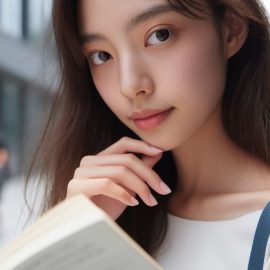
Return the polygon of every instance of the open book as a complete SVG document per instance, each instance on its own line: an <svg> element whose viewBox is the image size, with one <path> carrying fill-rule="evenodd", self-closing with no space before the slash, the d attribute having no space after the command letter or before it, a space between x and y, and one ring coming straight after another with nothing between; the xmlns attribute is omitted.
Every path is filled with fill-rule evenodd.
<svg viewBox="0 0 270 270"><path fill-rule="evenodd" d="M84 270L88 269L101 270L162 270L163 268L146 252L113 220L101 209L83 195L78 195L65 200L54 207L42 216L33 224L27 228L13 241L8 244L0 250L0 270L6 270Z"/></svg>

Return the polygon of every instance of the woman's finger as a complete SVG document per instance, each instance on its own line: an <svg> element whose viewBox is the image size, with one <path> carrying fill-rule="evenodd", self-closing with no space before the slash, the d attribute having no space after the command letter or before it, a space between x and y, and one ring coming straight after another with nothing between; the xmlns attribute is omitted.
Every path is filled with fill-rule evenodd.
<svg viewBox="0 0 270 270"><path fill-rule="evenodd" d="M127 191L122 187L118 185L109 179L107 178L100 178L96 179L83 179L83 181L79 181L75 179L73 179L68 183L67 196L68 197L81 193L85 194L90 199L95 196L102 194L115 199L127 205L133 206L138 205L139 202Z"/></svg>
<svg viewBox="0 0 270 270"><path fill-rule="evenodd" d="M162 186L166 185L162 180L156 172L148 167L155 163L161 158L162 154L153 157L147 156L144 157L144 160L141 160L133 154L112 154L114 155L100 156L87 156L83 158L79 167L87 169L91 167L104 166L112 166L114 165L125 166L129 169L145 182L152 188L157 192L165 195L170 192L169 188L165 189ZM96 175L94 172L94 175L88 174L83 174L82 177L93 178L97 177L101 177L102 175ZM106 177L111 177L108 175L104 175ZM87 171L91 172L88 170L84 170ZM76 179L77 177L75 172Z"/></svg>
<svg viewBox="0 0 270 270"><path fill-rule="evenodd" d="M130 170L126 167L122 165L117 166L106 166L104 167L100 166L88 168L83 168L81 167L75 170L74 179L93 179L100 178L100 179L104 178L110 179L116 183L119 183L133 191L140 196L145 203L150 206L156 205L157 203L152 194L148 186L145 182Z"/></svg>
<svg viewBox="0 0 270 270"><path fill-rule="evenodd" d="M154 147L150 145L143 141L127 137L123 137L118 141L110 146L104 150L98 153L98 155L102 155L119 154L123 154L129 152L137 153L141 153L146 155L150 155L150 156L158 154L162 152L162 150Z"/></svg>

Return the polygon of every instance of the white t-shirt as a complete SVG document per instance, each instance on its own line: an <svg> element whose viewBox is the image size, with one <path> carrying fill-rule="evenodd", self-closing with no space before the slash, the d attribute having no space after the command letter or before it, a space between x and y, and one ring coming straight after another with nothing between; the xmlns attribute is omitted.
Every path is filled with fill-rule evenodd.
<svg viewBox="0 0 270 270"><path fill-rule="evenodd" d="M263 209L249 213L234 219L217 221L201 221L182 218L168 213L168 231L165 239L154 258L167 270L247 270L248 266L249 258L256 229L259 219ZM270 245L268 240L264 264L264 270L270 270Z"/></svg>

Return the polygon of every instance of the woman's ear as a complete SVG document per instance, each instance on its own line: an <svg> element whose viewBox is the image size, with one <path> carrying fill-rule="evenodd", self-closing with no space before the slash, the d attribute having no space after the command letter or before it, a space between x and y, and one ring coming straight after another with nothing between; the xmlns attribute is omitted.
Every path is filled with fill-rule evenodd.
<svg viewBox="0 0 270 270"><path fill-rule="evenodd" d="M224 56L228 59L237 53L241 48L245 42L248 34L249 29L248 24L246 20L235 13L229 10L227 10L225 16L223 20L223 36Z"/></svg>

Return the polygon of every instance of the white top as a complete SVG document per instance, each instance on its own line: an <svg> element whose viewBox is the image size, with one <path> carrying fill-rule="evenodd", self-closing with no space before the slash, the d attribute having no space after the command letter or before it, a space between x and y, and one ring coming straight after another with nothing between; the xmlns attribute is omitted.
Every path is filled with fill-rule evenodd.
<svg viewBox="0 0 270 270"><path fill-rule="evenodd" d="M179 217L168 213L168 231L164 241L154 258L163 266L165 270L206 270L210 269L221 270L247 270L248 266L249 258L256 229L259 219L263 209L229 220L207 221L193 220ZM267 250L265 257L264 270L270 270L270 245L268 240Z"/></svg>

